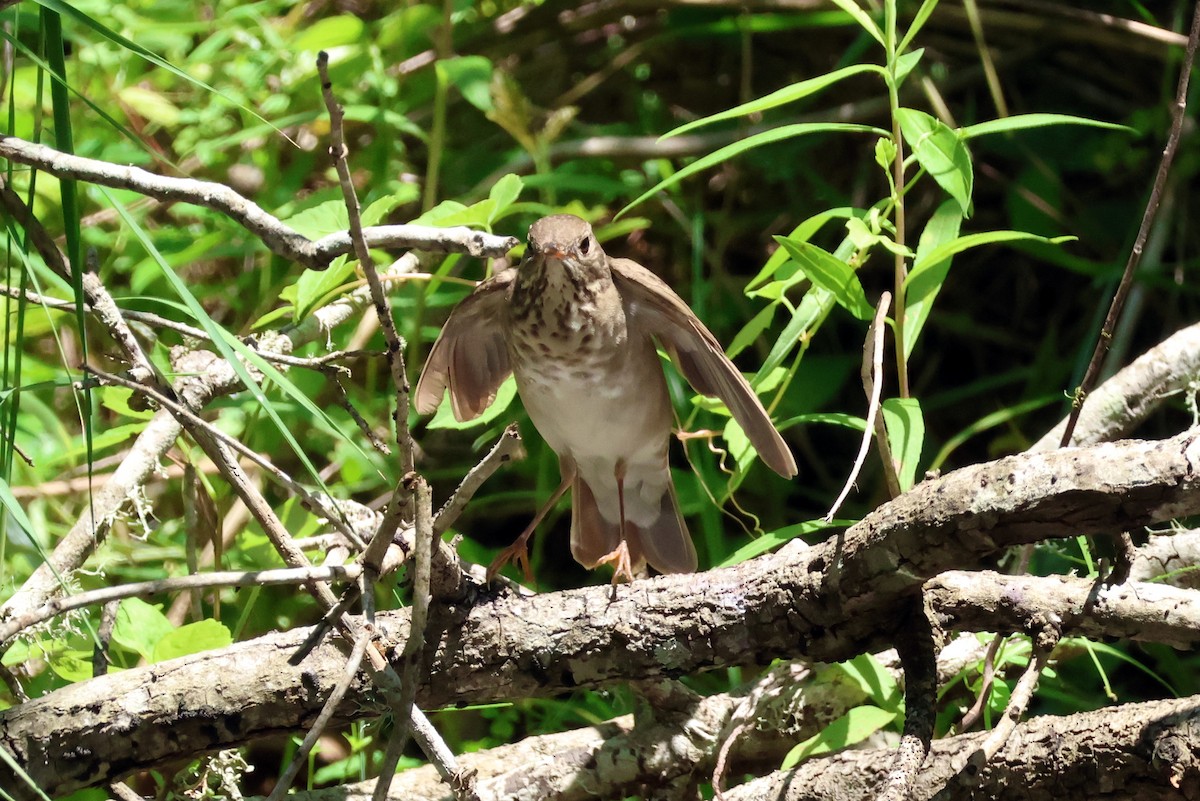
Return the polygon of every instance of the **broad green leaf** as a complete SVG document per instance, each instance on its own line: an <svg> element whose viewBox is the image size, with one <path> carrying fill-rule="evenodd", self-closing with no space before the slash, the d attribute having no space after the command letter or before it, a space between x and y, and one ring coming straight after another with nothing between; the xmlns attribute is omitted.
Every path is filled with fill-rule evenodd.
<svg viewBox="0 0 1200 801"><path fill-rule="evenodd" d="M660 141L689 132L693 130L716 122L761 112L800 100L846 78L866 72L885 74L881 66L868 64L847 67L790 85L755 100L744 103L722 112L699 119L678 127L661 136Z"/></svg>
<svg viewBox="0 0 1200 801"><path fill-rule="evenodd" d="M869 321L875 311L867 301L862 286L850 265L816 246L806 242L793 242L785 237L775 236L776 241L783 246L813 283L831 293L836 301L857 318Z"/></svg>
<svg viewBox="0 0 1200 801"><path fill-rule="evenodd" d="M294 286L294 320L302 320L330 299L330 293L335 289L345 284L354 273L357 262L353 262L345 256L339 256L333 260L325 270L306 269L298 278Z"/></svg>
<svg viewBox="0 0 1200 801"><path fill-rule="evenodd" d="M485 228L498 210L498 205L495 199L488 197L469 206L453 201L443 201L419 217L413 224L430 225L441 227L466 226Z"/></svg>
<svg viewBox="0 0 1200 801"><path fill-rule="evenodd" d="M344 200L339 199L325 201L299 212L284 220L282 222L297 232L310 239L319 239L330 234L346 231L349 226L349 220Z"/></svg>
<svg viewBox="0 0 1200 801"><path fill-rule="evenodd" d="M516 387L515 380L511 375L499 386L496 398L480 416L470 421L460 422L455 419L448 396L444 397L434 416L426 427L430 429L467 429L488 424L505 412L512 402L516 395Z"/></svg>
<svg viewBox="0 0 1200 801"><path fill-rule="evenodd" d="M837 751L859 742L892 723L896 718L896 713L884 710L872 705L864 705L851 709L817 734L793 747L785 757L781 766L782 771L789 769L803 760L816 755Z"/></svg>
<svg viewBox="0 0 1200 801"><path fill-rule="evenodd" d="M92 652L78 649L63 649L49 652L47 656L47 660L53 672L61 678L72 683L83 681L93 676Z"/></svg>
<svg viewBox="0 0 1200 801"><path fill-rule="evenodd" d="M659 182L623 208L616 216L620 217L649 197L672 186L690 176L744 152L771 143L810 134L826 132L848 132L873 133L886 136L886 132L871 126L843 123L801 123L783 126L762 132L730 144L698 159L667 178Z"/></svg>
<svg viewBox="0 0 1200 801"><path fill-rule="evenodd" d="M1029 241L1053 244L1059 244L1075 240L1074 236L1064 236L1049 238L1023 232L1001 230L966 235L958 237L935 248L926 253L923 259L917 261L905 281L904 287L906 292L925 271L932 269L944 260L965 250L987 244L1016 241Z"/></svg>
<svg viewBox="0 0 1200 801"><path fill-rule="evenodd" d="M959 134L932 116L914 109L902 108L897 111L897 117L903 134L920 164L946 192L958 202L964 216L968 216L973 186L973 171L970 155Z"/></svg>
<svg viewBox="0 0 1200 801"><path fill-rule="evenodd" d="M858 521L850 520L838 520L828 521L817 519L787 526L756 538L736 550L719 563L718 567L732 566L772 550L796 538L831 528L846 528Z"/></svg>
<svg viewBox="0 0 1200 801"><path fill-rule="evenodd" d="M315 51L339 47L356 43L362 39L365 26L361 18L353 15L345 14L323 18L305 25L301 31L290 43L292 52Z"/></svg>
<svg viewBox="0 0 1200 801"><path fill-rule="evenodd" d="M841 426L861 433L866 430L866 420L860 417L843 413L822 412L804 414L785 419L777 424L778 429L783 430L799 423L820 423Z"/></svg>
<svg viewBox="0 0 1200 801"><path fill-rule="evenodd" d="M925 426L918 398L890 398L883 401L881 409L893 458L899 461L898 470L901 491L906 491L913 486L924 442Z"/></svg>
<svg viewBox="0 0 1200 801"><path fill-rule="evenodd" d="M420 188L418 184L405 182L399 185L395 191L377 199L366 206L363 210L361 216L362 226L367 227L378 225L384 222L388 214L398 207L416 201L420 196Z"/></svg>
<svg viewBox="0 0 1200 801"><path fill-rule="evenodd" d="M152 662L158 662L178 657L226 647L233 643L233 638L228 628L218 621L210 619L206 619L181 626L169 632L159 639L154 648Z"/></svg>
<svg viewBox="0 0 1200 801"><path fill-rule="evenodd" d="M929 262L928 254L957 238L963 217L961 210L954 200L946 200L937 208L921 233L913 265L922 265L916 280L910 275L904 286L905 311L904 320L904 342L906 359L910 357L951 266L952 259L948 256L936 262ZM913 272L918 272L915 266Z"/></svg>
<svg viewBox="0 0 1200 801"><path fill-rule="evenodd" d="M872 654L861 654L851 660L832 666L833 669L841 671L856 682L864 695L877 703L881 708L898 713L902 704L903 696L891 673Z"/></svg>
<svg viewBox="0 0 1200 801"><path fill-rule="evenodd" d="M731 417L726 422L722 432L722 437L725 441L728 453L733 457L739 472L745 472L757 456L756 452L739 423Z"/></svg>
<svg viewBox="0 0 1200 801"><path fill-rule="evenodd" d="M154 650L160 640L175 629L160 609L138 598L126 598L120 602L113 631L113 640L123 647L134 651L147 660L153 661Z"/></svg>
<svg viewBox="0 0 1200 801"><path fill-rule="evenodd" d="M436 63L436 68L462 95L469 103L485 113L492 111L494 106L490 90L493 71L492 62L484 56L470 55L440 60Z"/></svg>
<svg viewBox="0 0 1200 801"><path fill-rule="evenodd" d="M1128 126L1069 115L1046 113L1031 113L1001 118L965 126L959 130L959 135L964 139L1004 132L1010 132L1054 125L1079 125L1113 130L1136 131Z"/></svg>
<svg viewBox="0 0 1200 801"><path fill-rule="evenodd" d="M488 221L489 226L493 225L499 215L507 211L518 199L525 183L519 176L509 173L502 177L494 184L489 192L489 197L494 203L494 211Z"/></svg>
<svg viewBox="0 0 1200 801"><path fill-rule="evenodd" d="M881 45L885 45L885 39L882 31L872 18L860 7L856 4L855 0L833 0L834 4L852 17L857 24L861 27Z"/></svg>

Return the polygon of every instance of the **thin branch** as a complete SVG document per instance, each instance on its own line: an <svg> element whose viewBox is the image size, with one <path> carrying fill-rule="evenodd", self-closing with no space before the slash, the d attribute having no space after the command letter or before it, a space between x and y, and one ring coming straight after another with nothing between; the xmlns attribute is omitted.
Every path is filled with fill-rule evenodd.
<svg viewBox="0 0 1200 801"><path fill-rule="evenodd" d="M220 212L239 224L264 243L271 252L312 269L324 269L336 257L352 250L348 234L333 234L314 243L226 185L214 182L158 175L137 167L119 165L69 154L10 136L0 135L0 157L45 171L60 178L72 178L103 186L130 190L162 200L182 201ZM410 248L438 252L458 252L480 257L501 257L518 243L514 238L497 236L462 227L440 229L420 226L381 226L364 231L369 246Z"/></svg>
<svg viewBox="0 0 1200 801"><path fill-rule="evenodd" d="M891 496L895 497L901 493L895 467L890 458L890 450L887 446L886 433L880 437L875 422L879 411L883 380L882 364L884 349L885 318L891 303L891 293L884 291L877 305L875 316L867 332L864 348L861 376L864 389L868 397L868 407L866 424L858 453L842 490L823 519L827 522L832 521L854 485L865 462L873 434L880 444L881 454L884 458L884 472L887 477Z"/></svg>
<svg viewBox="0 0 1200 801"><path fill-rule="evenodd" d="M400 475L406 475L414 470L412 443L408 428L409 404L409 385L404 362L404 344L397 331L386 292L383 287L368 244L363 235L359 204L349 170L343 131L343 111L334 96L328 69L328 55L324 50L318 54L317 65L321 80L322 93L330 118L332 144L329 149L339 180L348 214L350 240L361 269L367 279L376 314L385 338L388 362L396 393L396 403L393 414L400 459ZM403 506L409 505L405 496Z"/></svg>
<svg viewBox="0 0 1200 801"><path fill-rule="evenodd" d="M473 497L475 493L498 468L518 455L521 450L521 439L518 426L514 423L506 427L499 440L482 460L468 472L454 492L441 507L434 518L433 529L434 535L439 537L451 527Z"/></svg>
<svg viewBox="0 0 1200 801"><path fill-rule="evenodd" d="M341 677L332 689L319 714L268 797L268 801L280 801L287 793L301 768L306 765L308 756L316 742L324 732L357 674L371 636L365 627L359 634L348 658Z"/></svg>
<svg viewBox="0 0 1200 801"><path fill-rule="evenodd" d="M329 505L323 496L313 493L267 459L237 439L227 434L175 401L153 388L85 365L84 370L96 377L100 382L124 387L144 395L176 416L184 427L195 437L197 430L202 430L256 465L277 484L302 499L306 507L325 518L327 522L352 543L360 547L364 546L362 539L354 529L345 523L339 510Z"/></svg>
<svg viewBox="0 0 1200 801"><path fill-rule="evenodd" d="M1071 412L1065 427L1061 441L1062 448L1069 445L1083 405L1099 377L1100 370L1128 295L1148 237L1166 188L1166 184L1182 133L1186 112L1188 88L1196 51L1200 40L1200 0L1194 6L1192 23L1184 56L1181 64L1175 100L1172 109L1172 124L1137 235L1120 282L1115 293L1083 379L1074 396Z"/></svg>
<svg viewBox="0 0 1200 801"><path fill-rule="evenodd" d="M315 581L353 581L361 574L361 566L355 563L339 566L316 566L255 571L221 571L188 575L102 588L55 599L34 610L0 624L0 648L7 647L10 639L26 629L69 611L132 597L145 597L188 590L222 587L266 586L303 584Z"/></svg>

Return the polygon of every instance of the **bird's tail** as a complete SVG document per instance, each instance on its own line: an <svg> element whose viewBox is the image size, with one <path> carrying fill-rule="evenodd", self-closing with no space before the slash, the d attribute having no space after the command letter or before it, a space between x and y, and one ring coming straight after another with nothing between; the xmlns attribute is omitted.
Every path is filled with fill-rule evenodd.
<svg viewBox="0 0 1200 801"><path fill-rule="evenodd" d="M696 571L697 556L686 525L680 513L673 484L668 475L655 520L638 524L626 519L625 533L631 561L635 571L647 563L661 573L682 573ZM589 569L594 568L620 545L620 526L618 509L609 510L616 521L609 520L600 510L594 493L587 481L577 474L572 489L571 549L575 559Z"/></svg>

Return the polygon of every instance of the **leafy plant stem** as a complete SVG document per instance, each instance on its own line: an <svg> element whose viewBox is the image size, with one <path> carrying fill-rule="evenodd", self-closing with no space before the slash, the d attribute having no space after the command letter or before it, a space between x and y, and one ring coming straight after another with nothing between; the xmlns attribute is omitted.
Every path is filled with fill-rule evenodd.
<svg viewBox="0 0 1200 801"><path fill-rule="evenodd" d="M886 2L886 28L885 39L887 48L888 72L887 82L892 120L892 136L895 147L893 162L895 241L897 248L894 258L894 298L893 317L899 398L910 397L904 336L904 316L905 310L904 287L907 271L903 250L905 246L905 192L903 139L899 119L898 78L897 71L899 54L896 50L896 14L894 0Z"/></svg>
<svg viewBox="0 0 1200 801"><path fill-rule="evenodd" d="M445 129L449 76L442 69L436 69L435 74L435 90L433 100L432 121L428 147L428 155L422 201L422 211L429 211L437 203L440 165L445 145ZM436 46L438 60L449 57L452 44L451 16L453 8L452 0L443 0L443 19Z"/></svg>

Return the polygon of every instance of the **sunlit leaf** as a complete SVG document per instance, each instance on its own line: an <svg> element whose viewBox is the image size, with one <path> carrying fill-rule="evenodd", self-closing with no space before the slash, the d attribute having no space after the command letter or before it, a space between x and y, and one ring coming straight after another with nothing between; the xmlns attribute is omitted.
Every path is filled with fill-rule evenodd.
<svg viewBox="0 0 1200 801"><path fill-rule="evenodd" d="M928 114L914 109L902 108L897 111L897 118L904 136L920 164L940 186L958 202L964 216L968 216L973 186L973 170L970 155L960 135L940 121Z"/></svg>
<svg viewBox="0 0 1200 801"><path fill-rule="evenodd" d="M850 265L816 246L806 242L794 242L784 237L776 236L775 240L782 245L814 284L830 292L838 303L859 319L868 320L873 316L874 310L866 299L864 290L855 272Z"/></svg>

